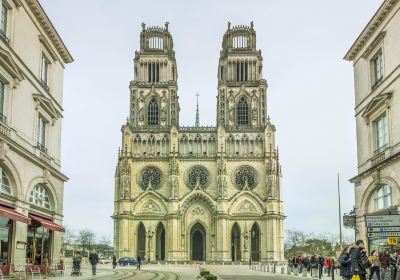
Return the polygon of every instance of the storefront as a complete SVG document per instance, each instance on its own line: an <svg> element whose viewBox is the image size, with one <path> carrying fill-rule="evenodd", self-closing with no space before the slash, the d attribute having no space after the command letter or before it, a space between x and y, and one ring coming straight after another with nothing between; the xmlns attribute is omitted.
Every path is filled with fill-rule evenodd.
<svg viewBox="0 0 400 280"><path fill-rule="evenodd" d="M54 232L64 232L64 228L56 224L50 219L31 214L30 217L32 221L28 228L27 238L26 257L28 263L32 263L38 265L44 264L45 262L52 263L52 248Z"/></svg>
<svg viewBox="0 0 400 280"><path fill-rule="evenodd" d="M11 263L12 247L13 249L12 242L12 238L14 234L15 221L21 222L26 224L30 224L30 219L19 213L9 206L3 205L0 204L0 265L8 265Z"/></svg>

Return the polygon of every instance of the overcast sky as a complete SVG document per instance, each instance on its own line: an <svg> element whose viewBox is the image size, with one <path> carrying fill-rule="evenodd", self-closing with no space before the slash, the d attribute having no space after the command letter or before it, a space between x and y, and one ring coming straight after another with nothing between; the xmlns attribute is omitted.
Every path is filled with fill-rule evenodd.
<svg viewBox="0 0 400 280"><path fill-rule="evenodd" d="M277 141L280 150L283 175L282 189L286 218L285 229L293 228L320 233L338 233L337 172L341 175L342 204L343 212L349 211L354 203L353 186L348 181L356 172L356 152L353 74L352 63L342 60L344 55L382 2L381 0L224 1L155 1L99 0L39 0L75 59L74 63L66 66L64 88L64 110L62 148L62 171L71 178L65 185L65 224L75 230L90 228L99 236L113 237L113 224L114 176L118 148L121 143L121 127L129 113L129 83L133 78L133 52L139 48L139 36L142 22L151 25L163 25L167 20L174 40L179 77L180 117L181 125L195 125L195 93L200 92L200 120L202 125L216 125L217 68L223 35L230 20L232 25L253 23L257 34L257 48L261 49L264 59L264 75L268 83L268 112L277 129Z"/></svg>

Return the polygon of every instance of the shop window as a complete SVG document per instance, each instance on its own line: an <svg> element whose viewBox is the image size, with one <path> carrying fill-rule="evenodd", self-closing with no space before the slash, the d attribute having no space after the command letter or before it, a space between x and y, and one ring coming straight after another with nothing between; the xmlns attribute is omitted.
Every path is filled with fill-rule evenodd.
<svg viewBox="0 0 400 280"><path fill-rule="evenodd" d="M10 243L11 233L12 221L6 218L2 217L0 217L0 264L3 265L9 264L10 254Z"/></svg>
<svg viewBox="0 0 400 280"><path fill-rule="evenodd" d="M44 209L51 210L50 196L49 195L46 189L43 185L44 184L37 184L33 189L31 192L29 199L29 202L32 204Z"/></svg>
<svg viewBox="0 0 400 280"><path fill-rule="evenodd" d="M45 261L50 262L50 249L51 231L44 227L36 221L32 221L32 224L28 227L27 241L26 256L27 262L39 265L45 263Z"/></svg>

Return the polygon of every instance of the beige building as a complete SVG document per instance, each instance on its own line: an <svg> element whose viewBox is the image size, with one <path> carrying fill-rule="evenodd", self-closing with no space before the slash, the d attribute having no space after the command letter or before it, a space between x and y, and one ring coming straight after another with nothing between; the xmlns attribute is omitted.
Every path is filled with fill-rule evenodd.
<svg viewBox="0 0 400 280"><path fill-rule="evenodd" d="M59 261L62 235L63 203L64 182L68 179L60 170L60 156L63 84L63 76L65 65L73 60L57 32L37 0L1 0L0 5L1 10L0 17L0 170L1 174L0 187L0 263L7 265L1 267L4 273L12 264L24 264L28 259L40 265L47 259L50 263Z"/></svg>
<svg viewBox="0 0 400 280"><path fill-rule="evenodd" d="M152 260L183 261L193 260L216 261L283 261L283 212L280 192L281 180L281 170L275 140L275 128L267 114L267 82L262 76L263 57L256 47L256 34L252 23L248 26L229 26L223 37L218 68L217 119L217 127L201 127L197 121L195 126L187 127L179 126L178 70L173 47L173 40L166 23L165 27L146 27L144 23L140 35L140 50L135 53L134 64L134 79L130 84L130 116L122 129L122 148L119 154L115 176L114 245L118 256L145 257Z"/></svg>
<svg viewBox="0 0 400 280"><path fill-rule="evenodd" d="M378 10L364 29L346 55L345 59L353 62L355 85L355 110L357 134L358 168L358 175L351 179L355 186L355 191L358 238L367 240L365 216L376 214L398 214L400 202L400 83L400 0L385 0ZM387 238L368 238L370 249L375 249L386 245Z"/></svg>

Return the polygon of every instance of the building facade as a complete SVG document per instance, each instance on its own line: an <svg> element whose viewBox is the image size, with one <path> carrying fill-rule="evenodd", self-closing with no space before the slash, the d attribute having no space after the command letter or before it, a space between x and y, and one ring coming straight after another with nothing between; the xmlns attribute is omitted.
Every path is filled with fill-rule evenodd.
<svg viewBox="0 0 400 280"><path fill-rule="evenodd" d="M146 27L144 23L140 35L140 50L135 53L134 64L134 79L130 84L130 115L122 129L122 148L119 153L115 176L114 243L117 256L139 256L158 261L186 261L190 260L217 261L283 261L283 214L281 196L281 169L275 139L275 128L267 114L267 82L262 76L262 52L256 49L256 33L252 25L228 27L223 39L218 68L217 127L201 127L197 120L194 127L179 127L178 73L172 38L166 22L165 27Z"/></svg>
<svg viewBox="0 0 400 280"><path fill-rule="evenodd" d="M368 240L370 249L378 249L387 246L387 238L373 238L368 236L366 229L365 216L379 214L398 214L400 205L400 73L400 0L385 0L378 10L364 29L346 55L345 59L353 62L355 85L355 111L357 135L358 173L351 181L355 186L355 201L357 229L358 229L357 238Z"/></svg>
<svg viewBox="0 0 400 280"><path fill-rule="evenodd" d="M73 60L57 32L37 0L1 0L0 5L1 9L0 18L0 170L1 174L0 199L0 261L3 273L9 270L11 265L17 265L29 262L38 264L58 262L60 258L62 231L64 182L68 179L60 170L60 156L63 84L63 74L65 65Z"/></svg>

